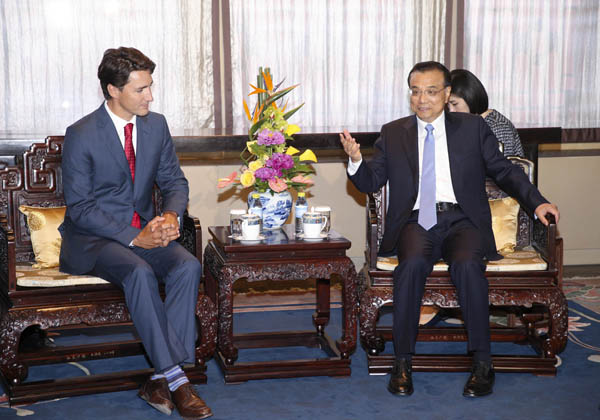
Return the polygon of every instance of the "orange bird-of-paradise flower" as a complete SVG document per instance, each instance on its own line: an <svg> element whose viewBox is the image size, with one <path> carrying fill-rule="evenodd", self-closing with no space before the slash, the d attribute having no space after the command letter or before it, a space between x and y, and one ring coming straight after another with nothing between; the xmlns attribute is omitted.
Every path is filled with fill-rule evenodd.
<svg viewBox="0 0 600 420"><path fill-rule="evenodd" d="M218 188L222 188L226 187L234 182L237 175L237 171L234 171L228 176L224 178L220 178L219 177L217 186Z"/></svg>
<svg viewBox="0 0 600 420"><path fill-rule="evenodd" d="M248 96L255 94L262 93L268 93L267 91L261 88L259 88L251 84L248 84L255 90L248 94Z"/></svg>
<svg viewBox="0 0 600 420"><path fill-rule="evenodd" d="M245 100L243 100L243 102L244 110L249 121L252 121L252 116L250 115L249 108Z"/></svg>
<svg viewBox="0 0 600 420"><path fill-rule="evenodd" d="M273 85L271 75L268 73L265 74L264 70L262 73L265 83L267 90L269 93L273 91Z"/></svg>
<svg viewBox="0 0 600 420"><path fill-rule="evenodd" d="M261 114L264 107L264 103L263 103L260 108L261 109L255 108L255 112L252 120L255 124L259 119Z"/></svg>

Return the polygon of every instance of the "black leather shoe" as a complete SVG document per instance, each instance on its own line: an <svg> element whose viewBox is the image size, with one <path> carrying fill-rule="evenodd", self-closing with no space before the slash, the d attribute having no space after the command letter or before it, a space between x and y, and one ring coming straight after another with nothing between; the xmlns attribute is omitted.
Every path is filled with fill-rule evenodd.
<svg viewBox="0 0 600 420"><path fill-rule="evenodd" d="M393 394L403 396L409 396L413 393L412 374L412 370L411 363L405 359L400 359L395 361L390 380L388 384L388 391Z"/></svg>
<svg viewBox="0 0 600 420"><path fill-rule="evenodd" d="M471 374L464 388L463 395L466 397L479 397L491 394L493 390L495 375L492 363L490 362L479 361L473 363Z"/></svg>

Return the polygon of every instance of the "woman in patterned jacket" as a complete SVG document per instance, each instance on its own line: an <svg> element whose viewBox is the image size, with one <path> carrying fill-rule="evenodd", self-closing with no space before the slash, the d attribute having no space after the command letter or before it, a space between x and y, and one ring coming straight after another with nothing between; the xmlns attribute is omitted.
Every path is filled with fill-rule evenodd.
<svg viewBox="0 0 600 420"><path fill-rule="evenodd" d="M465 112L475 114L482 116L502 145L502 149L505 156L524 156L523 150L519 136L516 129L509 119L494 109L488 109L488 97L485 89L483 85L475 75L469 71L464 69L456 69L451 72L451 94L449 99L448 106L450 112Z"/></svg>

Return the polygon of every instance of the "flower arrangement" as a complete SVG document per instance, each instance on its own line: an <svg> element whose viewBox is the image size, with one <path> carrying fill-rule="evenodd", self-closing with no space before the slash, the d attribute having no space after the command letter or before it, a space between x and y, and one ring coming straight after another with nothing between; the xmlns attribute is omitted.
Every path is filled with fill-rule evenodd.
<svg viewBox="0 0 600 420"><path fill-rule="evenodd" d="M304 105L302 104L291 110L286 112L287 102L283 104L283 97L299 85L295 85L279 90L280 83L274 86L269 68L260 68L256 86L249 84L254 89L248 96L257 95L257 102L251 114L246 100L243 101L245 113L251 124L248 133L249 140L240 156L243 162L239 179L237 172L231 173L228 177L219 179L218 187L223 188L232 184L244 187L253 187L259 192L279 193L291 189L302 190L313 184L313 180L307 175L315 172L308 162L318 162L315 154L309 149L300 154L299 150L286 144L286 140L293 140L292 136L300 131L300 127L294 124L290 124L286 121Z"/></svg>

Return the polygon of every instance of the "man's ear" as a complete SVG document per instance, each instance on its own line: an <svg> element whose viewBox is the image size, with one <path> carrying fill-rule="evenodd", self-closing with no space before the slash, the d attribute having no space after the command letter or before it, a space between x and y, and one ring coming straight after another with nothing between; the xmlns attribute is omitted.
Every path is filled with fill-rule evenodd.
<svg viewBox="0 0 600 420"><path fill-rule="evenodd" d="M446 86L444 89L445 102L446 104L448 103L451 92L451 86Z"/></svg>
<svg viewBox="0 0 600 420"><path fill-rule="evenodd" d="M113 98L117 98L119 95L121 91L120 89L111 84L107 84L107 88L109 95Z"/></svg>

